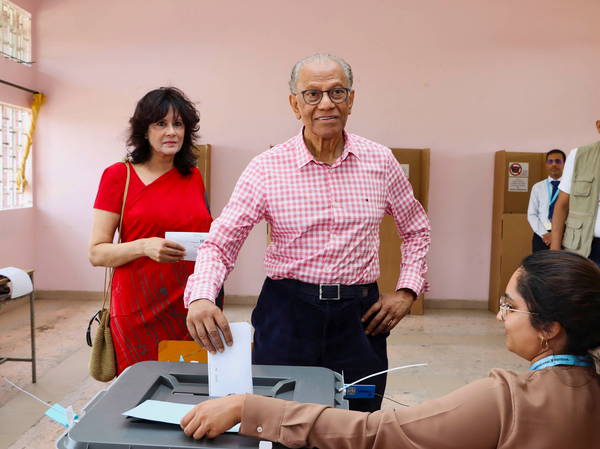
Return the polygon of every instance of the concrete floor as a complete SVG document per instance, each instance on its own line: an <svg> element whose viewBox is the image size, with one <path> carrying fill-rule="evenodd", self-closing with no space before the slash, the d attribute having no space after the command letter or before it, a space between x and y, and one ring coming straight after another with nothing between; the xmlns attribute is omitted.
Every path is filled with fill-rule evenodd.
<svg viewBox="0 0 600 449"><path fill-rule="evenodd" d="M389 375L386 395L409 406L445 394L473 380L486 376L491 368L498 367L520 371L527 370L527 362L505 350L503 327L490 312L475 310L439 310L426 310L425 316L408 316L396 327L388 341L390 366L425 362L430 366L399 371ZM7 378L48 402L72 407L79 412L91 398L106 385L90 378L87 374L89 349L85 343L84 333L89 318L100 306L95 300L63 301L45 299L36 302L36 330L38 361L38 382L31 384L31 367L30 363L8 362L0 365L0 375ZM0 448L15 449L49 449L55 447L55 440L66 430L43 415L46 407L12 387L0 377ZM28 357L29 353L29 327L27 301L20 300L0 305L0 356ZM249 321L250 310L248 306L231 305L226 308L226 314L231 321ZM395 403L384 399L383 408L400 407Z"/></svg>

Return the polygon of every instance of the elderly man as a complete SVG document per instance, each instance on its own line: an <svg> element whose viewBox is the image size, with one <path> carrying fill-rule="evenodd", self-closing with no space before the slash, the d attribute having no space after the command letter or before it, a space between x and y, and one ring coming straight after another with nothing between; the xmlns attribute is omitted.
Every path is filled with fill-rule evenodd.
<svg viewBox="0 0 600 449"><path fill-rule="evenodd" d="M343 59L327 54L317 54L297 62L291 73L289 102L293 113L304 126L298 135L254 158L241 176L227 205L220 216L212 225L209 238L199 249L194 274L189 278L184 299L189 308L187 322L191 336L210 352L225 349L219 334L219 328L227 344L233 344L226 318L213 301L233 265L242 244L253 226L263 218L270 224L272 241L267 248L265 260L267 276L252 316L254 331L253 364L323 366L344 374L346 383L387 368L386 337L408 311L414 299L425 290L426 255L430 245L430 229L427 216L414 196L410 185L389 149L344 130L356 94L352 89L353 75L350 67ZM378 251L380 223L385 212L393 216L403 241L402 268L396 292L379 295L376 282L379 275ZM350 400L350 408L369 411L379 409L387 377L380 375L366 383L375 383L378 398Z"/></svg>

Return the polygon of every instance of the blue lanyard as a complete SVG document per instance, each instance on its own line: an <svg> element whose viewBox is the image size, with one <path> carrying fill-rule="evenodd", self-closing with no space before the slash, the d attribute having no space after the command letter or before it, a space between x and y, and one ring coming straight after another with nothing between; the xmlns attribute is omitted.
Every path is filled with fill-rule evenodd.
<svg viewBox="0 0 600 449"><path fill-rule="evenodd" d="M552 355L539 360L530 366L529 370L540 370L550 366L562 365L581 366L587 367L592 365L592 359L588 356L578 356L567 354L562 354L560 355Z"/></svg>
<svg viewBox="0 0 600 449"><path fill-rule="evenodd" d="M552 196L551 191L551 184L549 180L550 179L546 179L547 189L549 202L549 206L553 206L552 205L557 199L559 192L559 190L558 187L555 193L554 196Z"/></svg>

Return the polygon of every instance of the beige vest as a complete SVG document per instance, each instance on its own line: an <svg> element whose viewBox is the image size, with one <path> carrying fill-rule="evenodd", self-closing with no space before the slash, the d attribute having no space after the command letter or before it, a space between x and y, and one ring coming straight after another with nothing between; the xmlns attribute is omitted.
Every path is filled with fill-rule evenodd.
<svg viewBox="0 0 600 449"><path fill-rule="evenodd" d="M575 160L569 202L569 213L566 221L563 242L565 248L586 257L590 254L592 241L594 237L594 230L598 205L598 197L600 190L600 141L592 144L578 148Z"/></svg>

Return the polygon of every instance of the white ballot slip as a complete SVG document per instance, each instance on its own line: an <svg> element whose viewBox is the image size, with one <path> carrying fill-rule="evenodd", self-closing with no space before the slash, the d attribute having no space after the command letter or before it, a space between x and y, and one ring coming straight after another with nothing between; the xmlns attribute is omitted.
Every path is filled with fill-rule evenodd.
<svg viewBox="0 0 600 449"><path fill-rule="evenodd" d="M209 233L199 232L176 232L170 231L165 233L165 239L168 240L173 241L181 245L185 248L185 254L183 260L194 261L196 260L197 250L200 245L207 239Z"/></svg>
<svg viewBox="0 0 600 449"><path fill-rule="evenodd" d="M222 397L231 394L238 394L253 393L251 352L252 332L252 328L250 324L246 322L235 322L229 324L233 338L233 346L225 346L224 352L214 354L208 353L208 365L209 395L215 397Z"/></svg>

